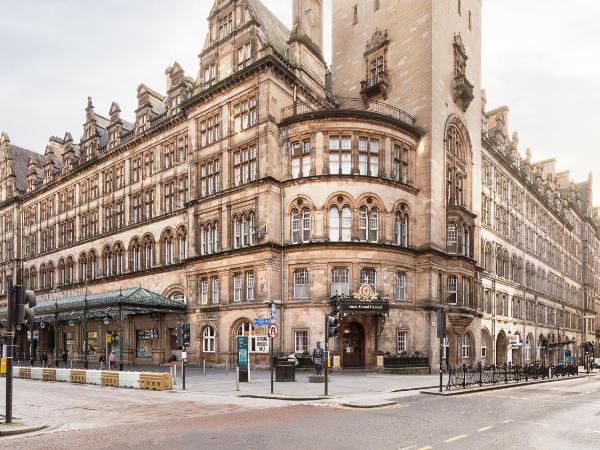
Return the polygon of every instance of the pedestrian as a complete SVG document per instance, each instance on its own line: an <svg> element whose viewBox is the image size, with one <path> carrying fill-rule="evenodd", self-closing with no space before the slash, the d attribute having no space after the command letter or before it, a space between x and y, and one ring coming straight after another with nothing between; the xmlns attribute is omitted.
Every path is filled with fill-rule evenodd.
<svg viewBox="0 0 600 450"><path fill-rule="evenodd" d="M102 353L99 358L100 368L101 369L103 369L104 365L106 362L106 358L104 353Z"/></svg>
<svg viewBox="0 0 600 450"><path fill-rule="evenodd" d="M44 368L45 367L47 367L48 363L48 355L45 351L42 355L42 360Z"/></svg>
<svg viewBox="0 0 600 450"><path fill-rule="evenodd" d="M53 355L52 353L48 355L48 367L52 367L53 363Z"/></svg>
<svg viewBox="0 0 600 450"><path fill-rule="evenodd" d="M68 351L66 348L62 355L62 357L64 364L65 369L67 366L68 355Z"/></svg>
<svg viewBox="0 0 600 450"><path fill-rule="evenodd" d="M116 355L114 351L111 351L110 355L109 356L109 371L111 366L116 367Z"/></svg>

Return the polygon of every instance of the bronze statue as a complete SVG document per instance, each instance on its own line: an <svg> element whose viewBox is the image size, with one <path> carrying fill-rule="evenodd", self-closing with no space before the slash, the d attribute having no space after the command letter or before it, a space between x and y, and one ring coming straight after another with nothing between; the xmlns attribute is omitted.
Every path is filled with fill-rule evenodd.
<svg viewBox="0 0 600 450"><path fill-rule="evenodd" d="M321 342L317 342L316 346L313 351L312 355L312 359L315 366L315 369L316 375L321 375L323 371L323 361L325 356L324 351L321 347Z"/></svg>

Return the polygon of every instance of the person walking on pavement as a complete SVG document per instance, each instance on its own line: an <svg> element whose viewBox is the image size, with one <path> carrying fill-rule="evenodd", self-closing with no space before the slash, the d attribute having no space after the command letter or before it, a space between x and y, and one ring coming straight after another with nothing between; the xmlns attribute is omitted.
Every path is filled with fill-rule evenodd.
<svg viewBox="0 0 600 450"><path fill-rule="evenodd" d="M66 348L62 355L62 357L64 364L65 369L67 366L68 355L68 351Z"/></svg>
<svg viewBox="0 0 600 450"><path fill-rule="evenodd" d="M109 356L109 367L108 365L109 371L111 366L112 366L116 368L116 355L114 351L111 351L110 355Z"/></svg>

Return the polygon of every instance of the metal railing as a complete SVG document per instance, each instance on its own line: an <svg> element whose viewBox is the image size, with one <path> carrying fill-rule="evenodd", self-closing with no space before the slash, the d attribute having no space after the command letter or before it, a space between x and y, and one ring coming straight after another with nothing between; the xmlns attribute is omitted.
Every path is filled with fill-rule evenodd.
<svg viewBox="0 0 600 450"><path fill-rule="evenodd" d="M297 102L292 105L282 109L282 116L283 120L289 119L293 117L305 114L322 111L365 111L393 118L410 126L415 126L415 118L401 109L391 105L380 102L359 98L338 97L332 100L330 99L319 99L312 101Z"/></svg>
<svg viewBox="0 0 600 450"><path fill-rule="evenodd" d="M546 366L539 364L511 365L496 365L484 366L480 364L476 366L463 366L447 367L448 381L446 385L446 390L457 388L462 389L473 386L493 385L498 383L523 382L534 380L539 380L562 377L574 376L578 376L578 366L575 364L566 364Z"/></svg>
<svg viewBox="0 0 600 450"><path fill-rule="evenodd" d="M383 360L384 368L391 369L398 368L421 367L429 367L429 356L408 356L396 355L394 356L384 356Z"/></svg>

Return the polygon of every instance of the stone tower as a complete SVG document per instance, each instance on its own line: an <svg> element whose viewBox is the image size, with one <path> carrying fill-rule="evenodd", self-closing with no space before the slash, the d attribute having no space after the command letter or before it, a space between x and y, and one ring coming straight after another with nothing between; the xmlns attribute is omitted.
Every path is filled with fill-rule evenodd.
<svg viewBox="0 0 600 450"><path fill-rule="evenodd" d="M333 7L333 42L332 87L335 97L360 97L393 105L416 117L416 124L424 133L417 159L417 178L414 183L419 190L420 245L446 250L447 163L446 150L448 125L452 122L460 123L464 130L464 139L469 141L464 192L464 207L477 215L480 209L479 188L479 154L481 126L481 0L336 0Z"/></svg>

